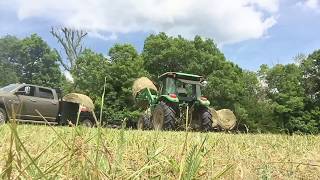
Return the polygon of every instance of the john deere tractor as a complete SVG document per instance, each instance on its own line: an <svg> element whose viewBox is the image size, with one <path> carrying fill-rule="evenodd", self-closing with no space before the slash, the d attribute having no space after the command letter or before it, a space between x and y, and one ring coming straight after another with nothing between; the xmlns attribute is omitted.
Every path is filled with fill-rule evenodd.
<svg viewBox="0 0 320 180"><path fill-rule="evenodd" d="M196 129L194 130L210 131L212 128L212 115L209 107L210 103L201 93L201 87L205 85L207 81L204 81L202 76L176 72L168 72L158 77L159 91L148 78L143 77L136 80L133 86L133 94L136 100L138 106L145 110L139 119L137 125L139 129L171 130Z"/></svg>

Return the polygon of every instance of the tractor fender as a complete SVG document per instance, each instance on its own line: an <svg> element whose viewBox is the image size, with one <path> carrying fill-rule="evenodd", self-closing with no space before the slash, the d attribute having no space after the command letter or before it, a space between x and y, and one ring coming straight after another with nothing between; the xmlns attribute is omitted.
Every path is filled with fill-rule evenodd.
<svg viewBox="0 0 320 180"><path fill-rule="evenodd" d="M210 101L206 99L199 98L197 99L199 104L200 105L201 105L205 107L209 107L210 105Z"/></svg>
<svg viewBox="0 0 320 180"><path fill-rule="evenodd" d="M179 101L178 97L174 98L168 95L162 95L159 97L159 101L164 100L169 101L167 102L178 103Z"/></svg>

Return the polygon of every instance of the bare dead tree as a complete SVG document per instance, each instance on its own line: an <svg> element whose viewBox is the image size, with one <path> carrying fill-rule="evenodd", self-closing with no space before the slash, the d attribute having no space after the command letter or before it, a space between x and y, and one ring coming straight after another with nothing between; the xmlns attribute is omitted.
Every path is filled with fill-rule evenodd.
<svg viewBox="0 0 320 180"><path fill-rule="evenodd" d="M88 33L85 31L81 30L77 30L65 27L61 28L56 28L52 27L50 32L58 41L63 47L66 55L69 62L68 63L64 62L61 58L60 62L64 69L70 72L73 68L76 68L76 61L79 56L83 51L82 40L86 37Z"/></svg>

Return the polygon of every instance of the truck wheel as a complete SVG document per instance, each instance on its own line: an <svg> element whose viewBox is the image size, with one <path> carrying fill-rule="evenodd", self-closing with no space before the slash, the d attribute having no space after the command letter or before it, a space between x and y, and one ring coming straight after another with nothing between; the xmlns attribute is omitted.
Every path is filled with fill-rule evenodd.
<svg viewBox="0 0 320 180"><path fill-rule="evenodd" d="M203 132L204 131L212 131L213 129L212 125L213 123L212 119L212 115L209 109L207 108L201 110L199 111L199 115L201 122Z"/></svg>
<svg viewBox="0 0 320 180"><path fill-rule="evenodd" d="M0 108L0 125L5 124L6 120L7 122L7 118L6 111L4 109Z"/></svg>
<svg viewBox="0 0 320 180"><path fill-rule="evenodd" d="M173 130L175 125L175 111L169 106L165 103L164 102L160 102L155 108L153 112L152 119L152 124L154 129L157 130Z"/></svg>
<svg viewBox="0 0 320 180"><path fill-rule="evenodd" d="M89 119L85 119L81 121L80 124L81 125L87 127L93 127L93 122Z"/></svg>

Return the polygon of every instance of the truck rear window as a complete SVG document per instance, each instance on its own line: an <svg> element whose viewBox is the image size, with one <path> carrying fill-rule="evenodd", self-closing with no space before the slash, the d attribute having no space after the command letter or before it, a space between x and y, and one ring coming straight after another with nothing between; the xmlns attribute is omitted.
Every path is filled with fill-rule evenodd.
<svg viewBox="0 0 320 180"><path fill-rule="evenodd" d="M50 99L54 99L53 93L52 90L41 88L39 88L39 92L38 97L43 98Z"/></svg>

